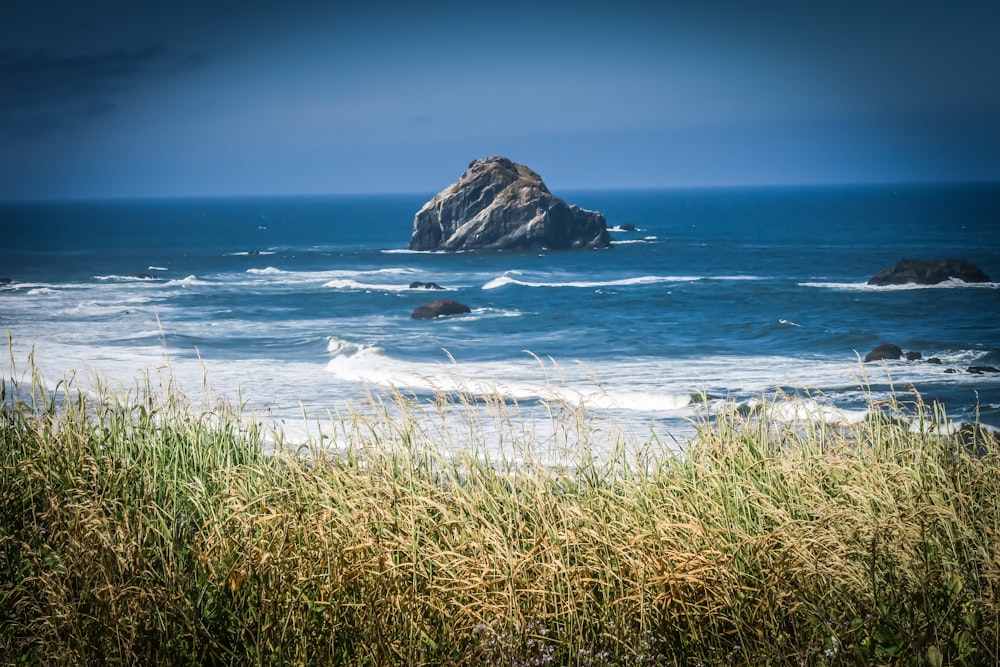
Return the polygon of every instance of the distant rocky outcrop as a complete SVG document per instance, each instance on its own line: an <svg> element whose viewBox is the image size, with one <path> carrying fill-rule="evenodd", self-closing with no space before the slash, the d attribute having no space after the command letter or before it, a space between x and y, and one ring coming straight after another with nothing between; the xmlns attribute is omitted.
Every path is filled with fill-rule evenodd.
<svg viewBox="0 0 1000 667"><path fill-rule="evenodd" d="M415 215L409 249L423 251L572 249L610 247L610 240L604 215L574 206L551 194L539 175L529 168L503 157L488 157L472 162L459 180L433 197Z"/></svg>
<svg viewBox="0 0 1000 667"><path fill-rule="evenodd" d="M470 313L471 311L470 307L466 305L451 299L440 299L420 306L414 310L411 316L414 319L432 319L443 316Z"/></svg>
<svg viewBox="0 0 1000 667"><path fill-rule="evenodd" d="M435 282L429 282L413 281L409 286L410 289L425 289L440 290L445 289Z"/></svg>
<svg viewBox="0 0 1000 667"><path fill-rule="evenodd" d="M957 259L936 259L930 262L903 258L892 267L879 272L868 281L869 285L882 286L907 284L912 283L926 285L937 284L951 279L955 279L970 283L991 282L990 278L978 267L968 261Z"/></svg>

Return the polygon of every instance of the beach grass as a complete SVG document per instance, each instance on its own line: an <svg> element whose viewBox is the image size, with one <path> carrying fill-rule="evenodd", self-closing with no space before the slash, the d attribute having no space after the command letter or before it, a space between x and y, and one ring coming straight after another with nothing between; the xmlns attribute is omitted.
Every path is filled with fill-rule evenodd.
<svg viewBox="0 0 1000 667"><path fill-rule="evenodd" d="M766 417L787 398L773 397L750 413L731 406L700 422L691 441L666 445L652 437L596 456L584 408L556 406L551 412L561 460L532 455L532 427L510 401L441 395L433 405L400 395L334 417L335 435L287 452L280 436L234 405L213 398L194 402L172 385L148 377L127 388L98 382L84 392L68 380L51 389L32 371L3 383L0 416L0 662L6 664L397 665L962 665L997 664L1000 655L1000 447L992 433L971 425L956 435L941 435L946 415L914 398L915 429L875 404L864 422L837 427L805 418L779 423ZM481 441L505 439L514 455L490 455Z"/></svg>

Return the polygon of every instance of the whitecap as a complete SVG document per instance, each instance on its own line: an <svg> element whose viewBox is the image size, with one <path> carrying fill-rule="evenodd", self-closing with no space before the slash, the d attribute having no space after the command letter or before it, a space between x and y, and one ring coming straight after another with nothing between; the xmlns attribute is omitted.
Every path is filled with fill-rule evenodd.
<svg viewBox="0 0 1000 667"><path fill-rule="evenodd" d="M808 282L798 283L798 286L846 291L904 291L922 289L995 289L1000 287L1000 283L993 282L985 283L968 283L954 278L940 283L928 285L913 283L909 283L898 285L871 285L866 282L858 283L824 282Z"/></svg>
<svg viewBox="0 0 1000 667"><path fill-rule="evenodd" d="M285 274L289 272L273 267L269 266L262 269L254 268L247 269L245 273L256 275L272 275Z"/></svg>
<svg viewBox="0 0 1000 667"><path fill-rule="evenodd" d="M108 275L104 276L94 276L94 279L105 282L138 282L156 280L156 276L144 275Z"/></svg>
<svg viewBox="0 0 1000 667"><path fill-rule="evenodd" d="M57 290L47 287L38 287L29 290L26 295L30 296L49 295L58 294Z"/></svg>
<svg viewBox="0 0 1000 667"><path fill-rule="evenodd" d="M166 271L170 270L166 267L154 266L149 266L148 265L147 270L152 271Z"/></svg>
<svg viewBox="0 0 1000 667"><path fill-rule="evenodd" d="M199 279L194 275L189 275L184 278L169 281L164 285L169 286L180 286L203 285L209 284L208 283Z"/></svg>
<svg viewBox="0 0 1000 667"><path fill-rule="evenodd" d="M611 240L612 245L621 245L643 243L654 243L658 241L658 237L654 236L647 236L642 238L636 239Z"/></svg>
<svg viewBox="0 0 1000 667"><path fill-rule="evenodd" d="M640 285L674 282L690 282L699 280L703 277L693 276L641 276L637 277L602 281L575 281L541 282L526 281L515 278L508 272L503 275L493 279L484 284L482 289L487 290L494 289L508 285L516 285L535 288L550 287L598 288L603 287Z"/></svg>
<svg viewBox="0 0 1000 667"><path fill-rule="evenodd" d="M324 283L323 287L346 290L385 291L406 291L411 289L409 284L384 284L364 283L351 279L335 279Z"/></svg>

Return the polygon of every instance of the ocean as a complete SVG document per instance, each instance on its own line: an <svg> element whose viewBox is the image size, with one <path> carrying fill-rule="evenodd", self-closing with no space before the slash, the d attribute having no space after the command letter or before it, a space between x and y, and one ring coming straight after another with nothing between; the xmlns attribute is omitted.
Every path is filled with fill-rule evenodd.
<svg viewBox="0 0 1000 667"><path fill-rule="evenodd" d="M794 398L793 406L835 424L862 419L872 399L939 402L952 419L1000 426L1000 374L969 374L968 366L1000 366L1000 284L872 287L865 281L902 258L961 258L975 263L996 281L1000 275L1000 184L964 184L555 192L569 202L605 213L615 244L608 250L444 254L407 251L414 213L433 195L0 202L0 277L0 329L9 332L12 352L0 362L3 377L25 382L29 356L52 388L66 376L85 387L100 378L128 389L147 376L201 397L205 387L275 425L287 442L302 441L341 415L399 393L429 407L442 395L463 395L472 406L498 396L525 421L546 427L555 413L578 412L638 439L682 442L726 403L750 404L777 392ZM429 321L409 317L415 307L444 296L469 305L472 313ZM943 362L899 361L862 364L859 358L883 341ZM409 288L414 281L439 283L443 292Z"/></svg>

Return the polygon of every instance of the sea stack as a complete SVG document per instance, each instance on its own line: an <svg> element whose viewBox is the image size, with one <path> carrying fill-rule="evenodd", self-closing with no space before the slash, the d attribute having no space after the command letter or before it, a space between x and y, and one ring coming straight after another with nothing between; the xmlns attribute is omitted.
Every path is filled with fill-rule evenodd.
<svg viewBox="0 0 1000 667"><path fill-rule="evenodd" d="M416 213L409 248L422 251L517 250L603 248L611 246L604 214L574 206L551 194L539 175L529 168L503 157L488 157L472 162L460 179L436 195Z"/></svg>

